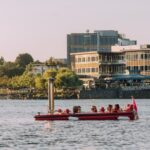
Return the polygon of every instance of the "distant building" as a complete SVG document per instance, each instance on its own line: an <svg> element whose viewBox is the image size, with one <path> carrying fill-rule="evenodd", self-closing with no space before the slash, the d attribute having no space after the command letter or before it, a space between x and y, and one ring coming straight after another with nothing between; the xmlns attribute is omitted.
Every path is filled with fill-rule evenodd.
<svg viewBox="0 0 150 150"><path fill-rule="evenodd" d="M43 74L46 70L51 69L58 69L59 67L59 65L47 65L43 63L41 64L32 64L32 66L31 73L35 75L39 74Z"/></svg>
<svg viewBox="0 0 150 150"><path fill-rule="evenodd" d="M112 52L113 50L117 51L121 51L124 52L124 59L126 63L126 68L129 72L129 74L138 74L150 76L150 45L137 45L135 46L112 46Z"/></svg>
<svg viewBox="0 0 150 150"><path fill-rule="evenodd" d="M67 65L67 60L63 58L55 58L51 57L50 60L49 60L44 63L40 63L32 64L32 68L30 69L33 71L30 71L34 74L43 74L46 70L51 69L59 69L61 67L66 67Z"/></svg>
<svg viewBox="0 0 150 150"><path fill-rule="evenodd" d="M110 30L96 30L98 31L94 31L94 33L90 33L88 30L86 33L72 33L67 35L67 59L69 67L71 65L71 61L70 59L71 53L89 52L93 52L91 51L98 52L110 52L111 50L111 46L114 45L135 45L136 43L137 42L126 38L125 37L125 36L118 33L118 31Z"/></svg>
<svg viewBox="0 0 150 150"><path fill-rule="evenodd" d="M116 75L120 75L125 74L125 67L124 52L121 51L117 52L100 52L95 51L91 52L87 52L73 53L71 55L71 66L72 70L76 72L79 75L85 75L89 77L98 78L102 77L104 77L102 78Z"/></svg>
<svg viewBox="0 0 150 150"><path fill-rule="evenodd" d="M116 45L118 46L112 46L111 51L95 51L87 52L71 53L71 68L79 75L85 75L98 78L101 77L105 77L125 74L128 72L129 74L133 74L150 75L150 45L142 45L140 46L136 45L124 46L120 46Z"/></svg>

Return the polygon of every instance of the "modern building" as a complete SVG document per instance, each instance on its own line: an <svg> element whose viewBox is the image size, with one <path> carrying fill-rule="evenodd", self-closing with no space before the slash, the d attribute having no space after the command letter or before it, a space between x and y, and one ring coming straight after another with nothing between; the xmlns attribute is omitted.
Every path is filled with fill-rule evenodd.
<svg viewBox="0 0 150 150"><path fill-rule="evenodd" d="M113 50L117 51L121 51L124 52L124 59L126 63L126 69L128 70L129 74L139 74L143 75L150 76L150 45L139 45L134 46L112 46L112 52Z"/></svg>
<svg viewBox="0 0 150 150"><path fill-rule="evenodd" d="M120 75L125 74L125 70L126 66L124 58L124 53L123 51L115 52L100 52L94 51L92 52L85 52L75 53L71 53L71 69L77 73L79 75L91 77L96 78L105 77L109 77L115 75Z"/></svg>
<svg viewBox="0 0 150 150"><path fill-rule="evenodd" d="M92 33L90 33L87 29L87 32L85 33L72 33L67 35L67 54L68 66L71 67L71 58L70 60L71 53L89 52L110 52L111 50L111 46L116 45L123 45L121 46L128 45L135 45L136 43L136 41L125 38L125 35L121 34L118 33L118 31L110 30L97 30Z"/></svg>
<svg viewBox="0 0 150 150"><path fill-rule="evenodd" d="M86 87L90 87L91 84L98 79L106 80L105 85L107 85L107 81L113 82L112 83L116 81L115 87L123 85L123 86L130 85L134 85L139 86L143 85L142 81L150 83L150 45L145 45L137 46L139 45L122 46L116 45L118 46L112 46L111 51L107 52L101 51L81 52L79 53L71 53L71 67L73 71L75 71L84 82L86 86ZM110 85L113 86L113 84Z"/></svg>

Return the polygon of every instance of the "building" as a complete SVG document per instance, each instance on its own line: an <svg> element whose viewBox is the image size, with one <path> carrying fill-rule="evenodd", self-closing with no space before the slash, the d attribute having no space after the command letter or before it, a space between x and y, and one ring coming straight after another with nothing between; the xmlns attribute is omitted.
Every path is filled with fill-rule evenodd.
<svg viewBox="0 0 150 150"><path fill-rule="evenodd" d="M120 51L124 52L124 59L126 62L126 69L128 70L129 74L139 74L143 75L150 76L150 45L138 45L134 46L112 46L112 51L114 50L116 51Z"/></svg>
<svg viewBox="0 0 150 150"><path fill-rule="evenodd" d="M119 34L118 31L110 30L98 30L91 33L88 31L85 33L72 33L67 35L67 58L69 67L71 67L71 58L70 60L71 53L89 52L93 51L96 52L110 52L111 50L111 46L116 45L135 45L136 43L137 42L126 38L125 39L125 35Z"/></svg>
<svg viewBox="0 0 150 150"><path fill-rule="evenodd" d="M76 72L83 81L86 86L87 87L91 87L91 86L94 82L96 79L100 79L105 80L105 88L109 81L111 84L109 83L109 86L113 86L114 83L114 87L121 86L125 87L124 86L128 85L133 86L139 86L144 85L143 82L148 83L149 86L150 79L149 81L150 71L150 45L138 45L122 46L116 45L118 46L112 46L111 51L105 51L107 52L101 51L82 52L76 53L71 53L71 66L72 70Z"/></svg>
<svg viewBox="0 0 150 150"><path fill-rule="evenodd" d="M32 66L31 73L35 75L40 74L42 75L46 70L51 69L57 69L61 66L57 65L47 65L43 63L41 64L32 64Z"/></svg>
<svg viewBox="0 0 150 150"><path fill-rule="evenodd" d="M51 57L49 60L44 63L39 63L41 62L37 63L33 63L31 67L31 72L34 74L43 74L46 70L51 69L58 69L62 67L66 67L67 65L67 60L64 58L55 58Z"/></svg>

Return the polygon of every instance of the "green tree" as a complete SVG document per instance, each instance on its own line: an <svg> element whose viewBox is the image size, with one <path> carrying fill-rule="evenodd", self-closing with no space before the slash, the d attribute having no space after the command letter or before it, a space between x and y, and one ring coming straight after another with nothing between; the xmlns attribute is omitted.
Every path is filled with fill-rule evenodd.
<svg viewBox="0 0 150 150"><path fill-rule="evenodd" d="M47 80L50 78L55 78L57 74L57 70L55 69L49 69L43 73L43 78Z"/></svg>
<svg viewBox="0 0 150 150"><path fill-rule="evenodd" d="M56 64L56 63L53 57L50 57L49 60L48 59L45 63L46 65L50 65L55 66Z"/></svg>
<svg viewBox="0 0 150 150"><path fill-rule="evenodd" d="M20 81L20 86L23 87L31 88L35 86L35 82L34 77L33 75L28 73L24 73L21 77L20 75L19 83Z"/></svg>
<svg viewBox="0 0 150 150"><path fill-rule="evenodd" d="M35 79L35 88L40 90L44 90L45 89L46 81L44 78L40 76L36 76ZM47 87L46 86L46 88L47 88Z"/></svg>
<svg viewBox="0 0 150 150"><path fill-rule="evenodd" d="M27 53L23 53L25 54L19 54L16 58L15 63L19 65L19 67L21 67L25 68L26 66L27 65L34 61L31 55Z"/></svg>
<svg viewBox="0 0 150 150"><path fill-rule="evenodd" d="M83 83L79 80L77 75L72 71L68 69L62 68L64 69L60 69L57 74L56 77L55 84L57 88L76 88L82 84Z"/></svg>
<svg viewBox="0 0 150 150"><path fill-rule="evenodd" d="M0 66L0 76L2 77L3 76L12 77L17 75L21 75L24 71L25 70L21 67L18 67L15 63L11 62L8 62L4 63L4 64Z"/></svg>
<svg viewBox="0 0 150 150"><path fill-rule="evenodd" d="M10 80L8 77L4 76L5 77L0 77L0 87L1 87L5 88L9 86Z"/></svg>

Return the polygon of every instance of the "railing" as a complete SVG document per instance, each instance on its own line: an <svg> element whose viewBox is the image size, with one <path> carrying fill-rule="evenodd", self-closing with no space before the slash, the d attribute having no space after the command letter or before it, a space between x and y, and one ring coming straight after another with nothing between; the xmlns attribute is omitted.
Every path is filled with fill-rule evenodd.
<svg viewBox="0 0 150 150"><path fill-rule="evenodd" d="M101 64L126 64L126 61L124 60L118 60L114 61L116 60L113 61L103 60L98 62Z"/></svg>
<svg viewBox="0 0 150 150"><path fill-rule="evenodd" d="M150 85L143 85L141 86L131 86L121 87L122 90L130 91L137 90L143 90L150 89Z"/></svg>

